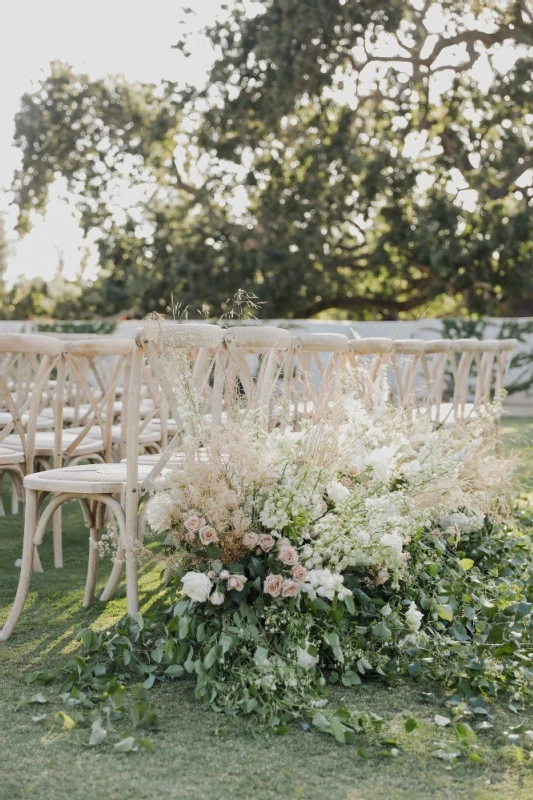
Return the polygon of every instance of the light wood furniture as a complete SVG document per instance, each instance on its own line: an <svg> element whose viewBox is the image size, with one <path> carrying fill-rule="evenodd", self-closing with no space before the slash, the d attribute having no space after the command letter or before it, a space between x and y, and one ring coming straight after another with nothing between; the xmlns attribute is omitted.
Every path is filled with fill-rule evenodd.
<svg viewBox="0 0 533 800"><path fill-rule="evenodd" d="M0 334L0 341L0 449L0 473L9 473L13 482L13 513L18 511L18 493L22 491L22 480L25 474L34 472L37 454L36 439L42 434L38 432L40 415L42 408L42 398L58 367L60 361L62 346L60 341L53 338L28 334Z"/></svg>
<svg viewBox="0 0 533 800"><path fill-rule="evenodd" d="M393 340L385 337L370 337L366 338L351 339L348 344L348 362L352 378L358 397L368 409L376 402L376 394L382 395L383 385L388 378L388 371L391 354L393 350ZM386 394L391 394L385 385Z"/></svg>
<svg viewBox="0 0 533 800"><path fill-rule="evenodd" d="M0 634L0 642L9 638L21 614L29 589L35 549L42 543L48 523L63 503L72 500L79 500L89 532L89 559L87 581L83 603L86 607L93 599L97 577L98 559L97 545L106 507L112 510L118 526L119 546L116 560L101 599L106 600L111 597L118 583L124 558L126 569L127 608L130 615L138 610L137 560L136 555L138 536L138 516L140 499L147 495L155 479L165 467L179 443L178 433L153 466L138 463L141 392L145 354L152 355L161 347L171 348L178 365L172 375L164 374L162 388L168 400L171 411L180 420L181 387L187 383L186 357L180 358L180 354L189 353L191 349L197 349L201 355L204 348L211 354L220 346L223 334L219 327L202 324L176 324L166 328L163 340L156 327L146 325L138 335L133 353L128 396L126 431L127 462L122 464L94 464L70 466L27 475L24 479L26 499L22 562L16 598ZM49 496L49 503L44 507L43 499Z"/></svg>
<svg viewBox="0 0 533 800"><path fill-rule="evenodd" d="M333 399L342 389L348 363L348 338L342 334L328 333L310 333L293 336L290 347L283 358L283 397L285 406L293 425L297 425L301 419L314 413L319 398L325 401Z"/></svg>
<svg viewBox="0 0 533 800"><path fill-rule="evenodd" d="M504 387L505 376L511 360L511 355L518 343L516 339L497 340L453 339L450 345L450 374L453 381L453 395L444 420L468 419L474 416L480 408L501 397Z"/></svg>
<svg viewBox="0 0 533 800"><path fill-rule="evenodd" d="M224 346L227 352L225 364L225 402L228 408L241 408L242 414L255 414L261 416L260 424L269 427L276 416L274 405L275 401L281 401L283 363L285 355L291 344L291 335L287 330L270 326L262 326L254 324L234 326L228 329L224 337Z"/></svg>

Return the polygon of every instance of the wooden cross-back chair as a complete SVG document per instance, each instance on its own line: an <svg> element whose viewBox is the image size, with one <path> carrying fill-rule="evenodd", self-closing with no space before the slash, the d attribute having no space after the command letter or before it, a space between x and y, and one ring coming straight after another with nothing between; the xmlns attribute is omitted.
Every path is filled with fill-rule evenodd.
<svg viewBox="0 0 533 800"><path fill-rule="evenodd" d="M416 339L396 339L393 343L389 356L389 373L391 380L391 387L394 402L402 406L425 406L428 402L428 388L431 382L431 378L427 363L425 341Z"/></svg>
<svg viewBox="0 0 533 800"><path fill-rule="evenodd" d="M61 342L56 339L28 334L0 334L0 474L9 473L13 482L13 510L16 514L18 506L18 495L22 493L22 480L26 472L34 472L36 455L36 440L42 408L42 397L57 368L61 353Z"/></svg>
<svg viewBox="0 0 533 800"><path fill-rule="evenodd" d="M501 397L504 387L505 376L510 363L512 353L518 343L516 339L495 340L455 339L450 341L450 371L453 384L453 393L446 420L468 419L476 415L480 408Z"/></svg>
<svg viewBox="0 0 533 800"><path fill-rule="evenodd" d="M22 562L16 597L0 635L0 641L9 638L21 614L29 589L34 551L42 542L49 522L64 502L79 500L89 534L89 559L87 580L83 604L87 607L92 601L96 585L98 562L97 544L107 508L111 510L117 522L119 540L117 556L101 600L108 600L116 590L124 559L126 567L127 606L130 614L139 610L136 560L139 530L139 501L148 494L156 478L170 462L173 453L180 446L182 406L178 383L187 380L187 367L190 350L198 351L196 361L206 364L217 357L223 337L223 331L215 325L177 323L165 327L163 336L158 325L147 324L138 334L133 352L127 400L126 429L126 462L118 464L97 463L63 467L25 476L24 483L26 497ZM170 413L178 418L177 431L154 464L139 464L139 439L141 394L146 355L149 359L156 379L161 381L161 389L169 405ZM167 359L167 368L179 360L179 368L173 373L166 369L162 372L156 360L158 353L164 363L163 352L171 352L172 356ZM220 374L216 379L222 395L223 388ZM214 402L211 390L209 398L212 411ZM45 506L42 501L48 497L50 501ZM180 352L187 356L178 359ZM204 359L204 348L209 354Z"/></svg>
<svg viewBox="0 0 533 800"><path fill-rule="evenodd" d="M55 378L52 389L42 394L50 404L42 411L48 411L53 421L53 429L49 431L37 431L33 436L33 454L34 462L27 472L34 472L36 467L44 471L77 464L81 461L104 462L111 459L111 428L113 421L113 404L115 397L115 388L120 376L127 373L128 360L132 351L132 341L107 337L102 339L95 338L60 341L60 353L55 366ZM80 420L81 425L65 428L63 422L68 384L76 384L76 393L82 398L88 409ZM88 361L95 362L102 359L111 360L113 366L108 377L108 386L104 394L99 387L96 383L96 397L86 367ZM59 510L53 521L54 565L58 568L63 566L62 546L61 515ZM21 444L19 431L4 438L7 445L20 449ZM54 342L59 341L50 337L41 337ZM37 396L40 392L36 387L34 391ZM40 564L37 557L34 563Z"/></svg>
<svg viewBox="0 0 533 800"><path fill-rule="evenodd" d="M226 404L229 408L241 405L243 414L255 414L259 412L262 416L260 424L269 428L275 416L273 406L276 400L281 400L284 356L291 346L291 335L287 330L270 326L253 325L232 326L224 335L224 345L227 355L225 362L225 390Z"/></svg>
<svg viewBox="0 0 533 800"><path fill-rule="evenodd" d="M371 408L375 401L375 392L386 378L393 346L392 339L384 337L355 338L348 342L348 363L354 385L359 398L367 408Z"/></svg>
<svg viewBox="0 0 533 800"><path fill-rule="evenodd" d="M283 396L293 425L297 425L302 418L312 415L321 395L325 396L327 386L327 395L330 400L342 389L342 383L348 363L348 338L342 334L328 333L310 333L293 336L290 347L285 354L283 360Z"/></svg>

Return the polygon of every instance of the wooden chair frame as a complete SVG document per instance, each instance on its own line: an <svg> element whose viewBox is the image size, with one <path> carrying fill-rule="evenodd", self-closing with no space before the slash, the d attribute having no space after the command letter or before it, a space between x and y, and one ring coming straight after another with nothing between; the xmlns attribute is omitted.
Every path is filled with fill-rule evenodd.
<svg viewBox="0 0 533 800"><path fill-rule="evenodd" d="M101 599L108 600L115 591L122 569L122 556L126 566L126 585L128 614L138 612L137 557L137 545L139 537L139 506L180 440L176 434L155 465L138 465L141 390L146 356L154 342L154 330L146 325L137 337L133 352L127 406L127 431L126 442L127 462L123 464L96 464L69 466L26 476L24 482L26 497L22 562L16 597L0 635L0 641L8 640L22 612L29 589L34 555L38 546L42 543L47 524L65 502L75 499L80 502L89 534L90 546L87 580L84 598L84 607L92 602L96 585L98 562L97 545L106 507L112 510L118 525L119 545L116 559ZM212 325L177 324L167 334L167 344L172 339L175 346L186 348L194 344L200 351L206 346L212 353L221 345L223 334L222 329ZM172 385L163 386L170 404L173 396ZM45 507L42 500L51 495L50 501ZM179 415L179 407L173 407L173 411Z"/></svg>

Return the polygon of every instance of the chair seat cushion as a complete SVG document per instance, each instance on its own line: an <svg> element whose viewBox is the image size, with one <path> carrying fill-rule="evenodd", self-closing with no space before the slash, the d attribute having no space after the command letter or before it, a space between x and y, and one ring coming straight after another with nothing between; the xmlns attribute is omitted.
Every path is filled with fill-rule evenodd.
<svg viewBox="0 0 533 800"><path fill-rule="evenodd" d="M159 427L148 427L139 433L139 445L158 445L161 441L161 432ZM121 427L117 425L112 426L111 433L113 442L118 442L121 438Z"/></svg>
<svg viewBox="0 0 533 800"><path fill-rule="evenodd" d="M36 430L49 430L53 429L54 420L43 414L37 417L36 422ZM0 412L0 428L9 425L13 419L11 413L7 411ZM23 413L21 417L22 425L26 426L29 419L29 413Z"/></svg>
<svg viewBox="0 0 533 800"><path fill-rule="evenodd" d="M3 465L15 464L19 464L24 463L25 459L24 454L22 450L13 448L0 444L0 467Z"/></svg>
<svg viewBox="0 0 533 800"><path fill-rule="evenodd" d="M125 464L90 464L43 471L26 476L24 483L25 488L49 492L67 492L76 494L119 493L125 489L127 477L127 469ZM139 464L138 475L140 483L148 475L152 468L150 465Z"/></svg>
<svg viewBox="0 0 533 800"><path fill-rule="evenodd" d="M53 432L37 432L35 436L35 455L42 457L52 457L55 452L55 437ZM76 447L73 455L78 456L99 453L104 449L104 442L91 437L87 437L80 442ZM77 438L77 434L73 433L68 429L62 431L62 446L63 450L70 446ZM14 434L7 437L3 442L8 446L17 447L21 447L20 437Z"/></svg>

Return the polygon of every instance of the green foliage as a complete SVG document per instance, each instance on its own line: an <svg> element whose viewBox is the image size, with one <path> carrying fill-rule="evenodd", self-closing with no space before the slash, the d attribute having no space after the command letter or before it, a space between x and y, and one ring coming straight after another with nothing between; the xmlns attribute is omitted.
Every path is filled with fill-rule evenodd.
<svg viewBox="0 0 533 800"><path fill-rule="evenodd" d="M90 724L93 744L118 737L128 718L133 732L140 727L158 730L157 712L147 692L156 684L188 676L194 680L196 697L217 712L232 716L252 716L273 732L285 733L294 719L332 735L339 741L392 754L396 746L383 719L372 714L324 708L326 683L356 686L371 676L391 685L406 677L439 681L448 689L456 743L435 753L438 758L481 758L469 718L481 731L491 719L488 703L499 694L505 695L510 709L517 712L531 695L533 674L533 549L529 538L512 529L487 527L474 534L432 536L420 534L409 546L410 577L400 590L388 584L372 588L365 583L363 572L352 571L349 580L353 595L342 602L301 597L280 603L257 592L262 562L252 558L245 590L228 592L223 608L198 603L177 594L172 583L148 614L125 618L105 634L82 628L77 635L89 654L74 658L61 670L28 673L28 684L46 684L61 677L60 696L77 714L72 721ZM422 631L410 624L405 613L412 601L425 612ZM417 719L409 718L404 727L409 734L418 727ZM451 723L442 714L434 719L440 727ZM141 742L132 733L132 748Z"/></svg>
<svg viewBox="0 0 533 800"><path fill-rule="evenodd" d="M164 311L171 292L194 312L205 301L215 316L226 310L226 299L241 288L261 294L267 316L307 317L334 310L362 319L376 316L389 319L438 310L514 315L531 314L533 300L532 187L526 180L533 163L530 140L532 39L531 12L515 1L412 3L403 1L343 3L326 0L268 0L254 17L247 16L247 3L237 0L208 34L219 55L203 91L132 84L113 78L93 80L57 63L36 94L24 95L14 138L24 157L13 187L20 210L20 229L27 230L31 211L44 209L52 180L61 175L77 198L83 230L99 230L101 274L93 287L102 313ZM118 209L114 187L134 188L141 200L132 214L129 203ZM514 46L516 59L500 70L500 46ZM431 13L442 12L442 31L430 37ZM476 81L474 66L492 78L488 90ZM177 45L186 54L186 40Z"/></svg>
<svg viewBox="0 0 533 800"><path fill-rule="evenodd" d="M35 329L40 332L62 333L66 334L71 333L83 334L84 333L98 335L111 335L116 329L117 323L113 320L96 320L81 322L77 321L59 320L55 320L51 322L38 322Z"/></svg>

